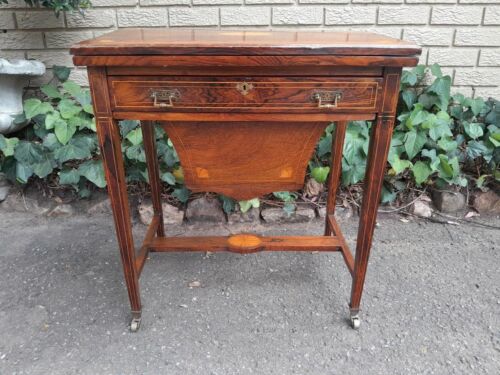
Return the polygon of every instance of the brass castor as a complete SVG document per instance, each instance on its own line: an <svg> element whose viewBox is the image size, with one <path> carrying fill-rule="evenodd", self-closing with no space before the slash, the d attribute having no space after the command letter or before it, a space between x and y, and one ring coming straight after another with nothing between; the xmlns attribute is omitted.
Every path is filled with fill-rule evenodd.
<svg viewBox="0 0 500 375"><path fill-rule="evenodd" d="M131 320L130 327L130 331L133 332L137 332L139 330L141 322L141 318L140 317L138 318L134 318Z"/></svg>

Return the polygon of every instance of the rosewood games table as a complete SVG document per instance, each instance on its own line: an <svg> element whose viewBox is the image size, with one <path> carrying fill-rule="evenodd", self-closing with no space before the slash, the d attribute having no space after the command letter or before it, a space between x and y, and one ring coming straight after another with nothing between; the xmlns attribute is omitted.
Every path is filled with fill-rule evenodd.
<svg viewBox="0 0 500 375"><path fill-rule="evenodd" d="M352 278L350 317L353 328L359 328L359 310L386 162L395 116L402 67L416 65L421 49L416 46L400 40L363 32L275 31L243 31L188 29L123 29L74 45L71 50L75 65L87 67L99 140L132 313L131 330L136 332L141 322L139 279L149 251L228 251L242 253L265 251L340 251ZM159 122L173 142L183 168L186 186L194 192L216 192L240 200L250 199L273 191L294 190L302 188L307 163L322 132L331 121L335 124L324 236L264 237L253 234L240 234L227 237L165 237L160 192L161 188L153 125ZM349 120L373 120L355 255L351 253L334 217L336 191L340 180L344 137ZM154 210L154 215L140 250L134 248L118 121L123 119L137 119L141 122Z"/></svg>

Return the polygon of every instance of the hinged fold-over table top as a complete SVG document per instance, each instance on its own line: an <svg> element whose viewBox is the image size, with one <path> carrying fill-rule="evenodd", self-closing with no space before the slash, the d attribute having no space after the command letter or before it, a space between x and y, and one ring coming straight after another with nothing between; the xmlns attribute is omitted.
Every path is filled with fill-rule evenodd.
<svg viewBox="0 0 500 375"><path fill-rule="evenodd" d="M83 41L73 46L71 50L72 55L92 55L96 56L109 55L242 55L326 55L349 56L405 56L420 55L421 48L408 42L372 33L362 32L304 31L247 31L200 29L132 28L134 29L121 29L90 40Z"/></svg>

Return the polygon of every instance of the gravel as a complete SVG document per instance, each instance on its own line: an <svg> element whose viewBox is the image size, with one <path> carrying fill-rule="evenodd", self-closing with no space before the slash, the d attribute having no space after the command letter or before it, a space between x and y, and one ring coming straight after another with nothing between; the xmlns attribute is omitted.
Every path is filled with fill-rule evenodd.
<svg viewBox="0 0 500 375"><path fill-rule="evenodd" d="M402 222L396 217L381 217L376 231L363 300L360 331L354 331L347 325L350 278L339 253L262 253L243 256L227 253L152 254L142 274L143 324L136 334L128 332L129 308L111 217L103 215L45 218L25 213L0 211L0 374L70 375L187 374L437 374L500 374L500 231L467 225L453 226L418 221ZM321 234L322 222L315 220L309 223L274 226L251 224L251 230L266 234ZM244 225L205 226L169 226L170 234L196 233L201 234L229 233L245 229ZM356 221L352 218L341 223L347 237L354 239ZM146 227L136 223L134 228L138 244ZM479 218L492 225L500 226L500 218Z"/></svg>

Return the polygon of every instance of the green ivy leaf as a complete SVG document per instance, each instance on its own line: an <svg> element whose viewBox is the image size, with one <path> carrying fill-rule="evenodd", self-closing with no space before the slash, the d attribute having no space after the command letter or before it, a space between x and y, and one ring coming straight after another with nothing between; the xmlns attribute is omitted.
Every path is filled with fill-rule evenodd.
<svg viewBox="0 0 500 375"><path fill-rule="evenodd" d="M405 149L407 155L410 160L414 158L421 150L425 144L427 140L426 134L421 131L412 130L405 135L404 145Z"/></svg>
<svg viewBox="0 0 500 375"><path fill-rule="evenodd" d="M476 116L480 114L485 104L484 100L481 98L475 98L477 99L472 99L471 104L471 109L474 115Z"/></svg>
<svg viewBox="0 0 500 375"><path fill-rule="evenodd" d="M40 89L48 98L53 99L60 99L63 97L62 95L56 87L50 84L46 84L41 86Z"/></svg>
<svg viewBox="0 0 500 375"><path fill-rule="evenodd" d="M31 99L27 99L24 103L24 112L26 119L30 119L36 116L41 114L45 114L53 110L53 107L49 104L51 103L42 102L38 99L32 98Z"/></svg>
<svg viewBox="0 0 500 375"><path fill-rule="evenodd" d="M235 205L235 200L229 197L223 195L219 195L219 199L221 200L224 212L229 215L230 213L234 211Z"/></svg>
<svg viewBox="0 0 500 375"><path fill-rule="evenodd" d="M451 152L456 150L458 147L458 143L450 137L442 137L438 142L438 146L443 150L447 152Z"/></svg>
<svg viewBox="0 0 500 375"><path fill-rule="evenodd" d="M71 139L68 144L61 147L56 150L54 156L61 164L69 160L80 160L92 157L91 156L91 152L95 149L95 145L94 141L90 137L83 135L79 135Z"/></svg>
<svg viewBox="0 0 500 375"><path fill-rule="evenodd" d="M56 136L60 143L64 145L68 143L68 142L75 133L76 131L76 126L73 124L69 123L62 119L61 119L54 121L54 131Z"/></svg>
<svg viewBox="0 0 500 375"><path fill-rule="evenodd" d="M318 149L317 153L318 157L321 157L331 152L332 140L332 135L328 134L319 141L318 145Z"/></svg>
<svg viewBox="0 0 500 375"><path fill-rule="evenodd" d="M61 147L61 144L57 139L56 135L53 133L48 133L43 139L43 146L51 151L54 151L60 147Z"/></svg>
<svg viewBox="0 0 500 375"><path fill-rule="evenodd" d="M67 67L54 65L52 69L54 74L58 79L59 81L64 82L68 79L71 72L71 69Z"/></svg>
<svg viewBox="0 0 500 375"><path fill-rule="evenodd" d="M44 178L50 174L53 170L55 165L53 158L53 155L50 153L44 153L44 154L41 161L35 164L34 163L33 170L34 174L35 174L40 178Z"/></svg>
<svg viewBox="0 0 500 375"><path fill-rule="evenodd" d="M81 112L82 110L81 106L75 104L75 102L69 99L64 99L59 102L58 107L60 114L63 119L69 119Z"/></svg>
<svg viewBox="0 0 500 375"><path fill-rule="evenodd" d="M127 136L129 132L138 127L139 123L137 120L122 120L124 121L120 121L119 124L120 132L122 137L126 137Z"/></svg>
<svg viewBox="0 0 500 375"><path fill-rule="evenodd" d="M29 166L19 162L17 163L16 164L16 180L22 184L26 184L31 176L33 175L33 169Z"/></svg>
<svg viewBox="0 0 500 375"><path fill-rule="evenodd" d="M134 145L126 148L126 152L125 152L128 159L133 160L140 161L138 162L146 163L146 158L145 151L141 143L137 145Z"/></svg>
<svg viewBox="0 0 500 375"><path fill-rule="evenodd" d="M398 174L411 167L412 165L412 163L408 160L401 160L398 155L395 155L393 162L392 161L391 165L395 173Z"/></svg>
<svg viewBox="0 0 500 375"><path fill-rule="evenodd" d="M40 144L23 140L17 144L14 153L14 157L18 162L27 166L32 167L36 164L43 161L43 156L44 154L42 146Z"/></svg>
<svg viewBox="0 0 500 375"><path fill-rule="evenodd" d="M126 135L126 139L128 139L132 144L132 145L136 146L142 143L143 139L142 132L141 128L137 128L133 130L132 130Z"/></svg>
<svg viewBox="0 0 500 375"><path fill-rule="evenodd" d="M330 171L330 167L326 166L324 167L317 167L313 168L311 172L311 176L318 182L320 183L324 183L327 179L328 175Z"/></svg>
<svg viewBox="0 0 500 375"><path fill-rule="evenodd" d="M166 172L161 175L161 180L167 183L172 186L175 185L176 181L175 176L170 172Z"/></svg>
<svg viewBox="0 0 500 375"><path fill-rule="evenodd" d="M411 169L414 176L417 184L420 185L428 179L432 172L431 168L425 162L421 161L417 161L413 166Z"/></svg>
<svg viewBox="0 0 500 375"><path fill-rule="evenodd" d="M483 130L481 126L477 123L472 123L464 122L463 125L464 125L464 129L466 133L470 137L475 140L480 137L484 135Z"/></svg>
<svg viewBox="0 0 500 375"><path fill-rule="evenodd" d="M71 168L64 168L58 173L59 177L59 183L63 185L77 185L80 179L80 174L77 169Z"/></svg>
<svg viewBox="0 0 500 375"><path fill-rule="evenodd" d="M74 82L70 81L66 81L62 85L65 91L71 95L71 96L76 97L82 94L82 90L80 86Z"/></svg>
<svg viewBox="0 0 500 375"><path fill-rule="evenodd" d="M57 111L53 111L52 113L48 113L45 118L45 128L48 130L53 129L55 125L55 122L62 119L61 118L60 113Z"/></svg>
<svg viewBox="0 0 500 375"><path fill-rule="evenodd" d="M440 64L435 63L431 67L430 66L431 72L434 76L438 78L442 78L443 76L441 69L442 68L438 65Z"/></svg>
<svg viewBox="0 0 500 375"><path fill-rule="evenodd" d="M297 196L297 194L286 191L283 191L279 192L273 192L273 195L277 198L285 202L292 202L296 200Z"/></svg>
<svg viewBox="0 0 500 375"><path fill-rule="evenodd" d="M411 110L413 106L417 99L417 95L416 94L413 90L409 89L402 91L402 98L406 105L409 110Z"/></svg>
<svg viewBox="0 0 500 375"><path fill-rule="evenodd" d="M251 207L257 208L260 206L260 202L258 198L252 198L254 199L240 201L238 202L241 212L244 213L248 211Z"/></svg>
<svg viewBox="0 0 500 375"><path fill-rule="evenodd" d="M189 198L190 192L187 188L183 187L177 189L174 189L172 195L173 196L179 200L180 202L185 203L187 202Z"/></svg>
<svg viewBox="0 0 500 375"><path fill-rule="evenodd" d="M78 171L80 175L84 177L98 187L103 188L106 186L106 182L104 172L103 165L101 160L90 160L83 163L78 167Z"/></svg>
<svg viewBox="0 0 500 375"><path fill-rule="evenodd" d="M15 137L7 138L4 135L0 134L0 150L6 157L14 155L14 151L16 146L19 142L19 139Z"/></svg>

